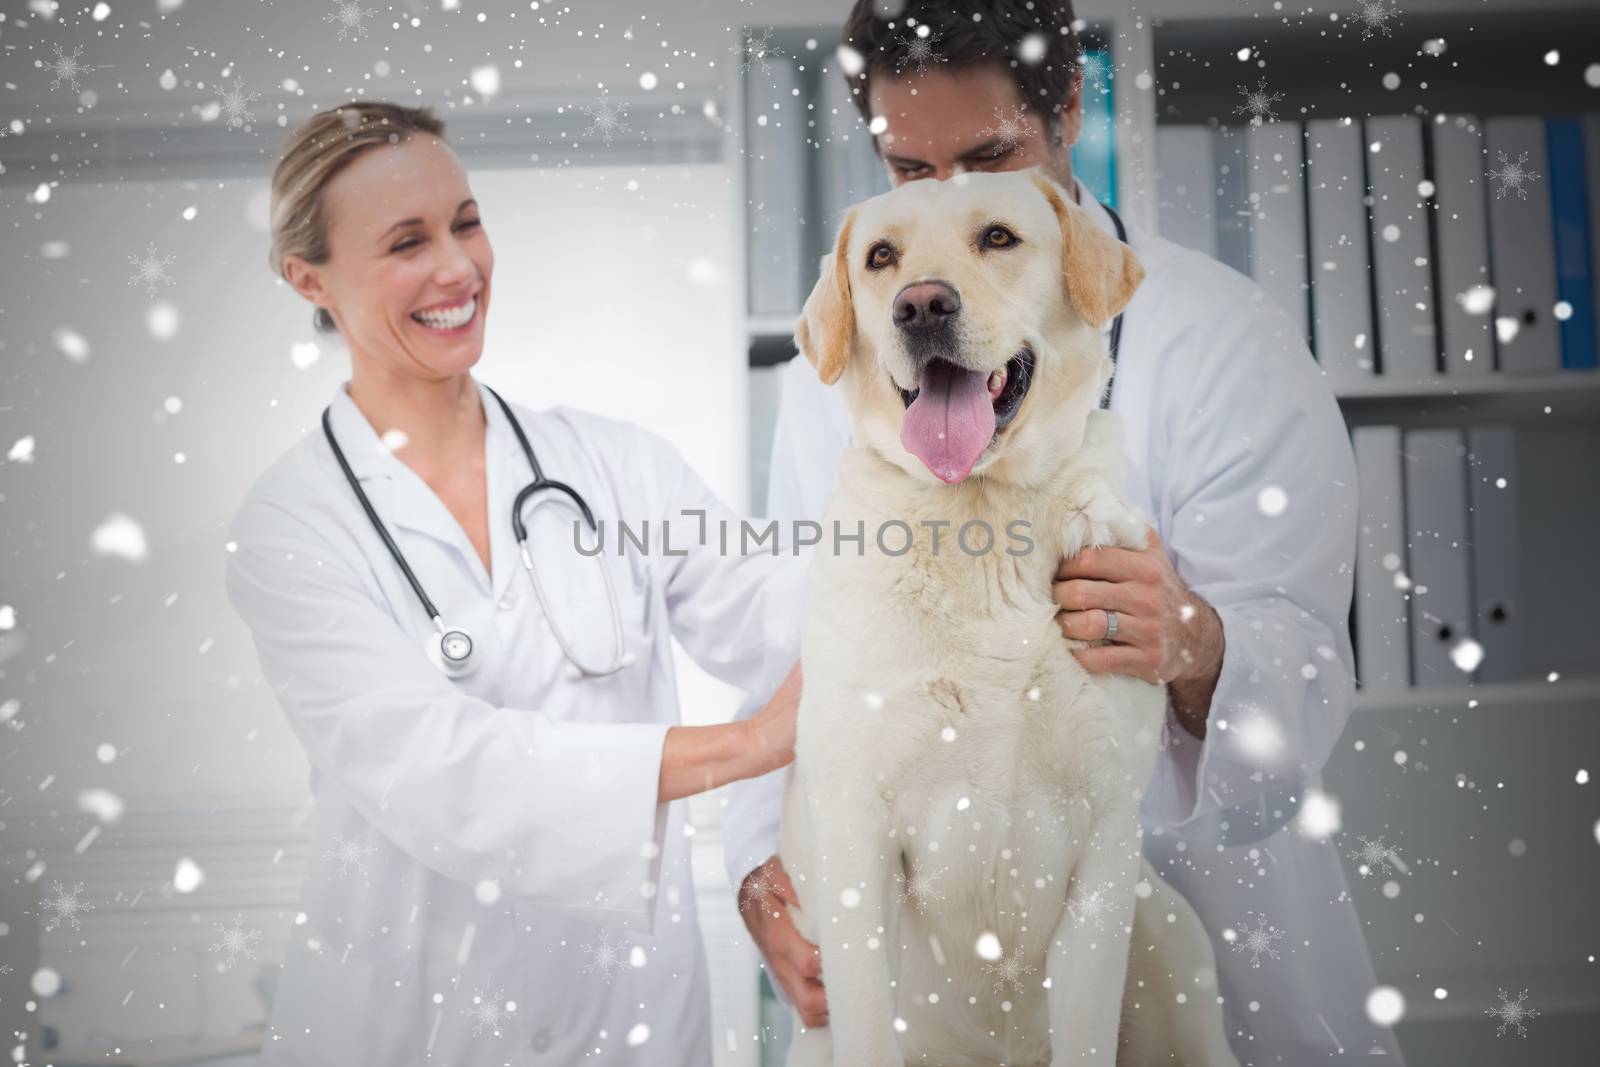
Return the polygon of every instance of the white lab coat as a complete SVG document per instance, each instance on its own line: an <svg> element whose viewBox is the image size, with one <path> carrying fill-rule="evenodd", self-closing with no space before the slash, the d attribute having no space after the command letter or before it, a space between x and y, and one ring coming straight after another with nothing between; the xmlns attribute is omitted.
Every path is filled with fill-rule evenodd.
<svg viewBox="0 0 1600 1067"><path fill-rule="evenodd" d="M678 510L705 508L709 523L730 516L667 442L637 427L573 410L515 408L546 475L576 487L600 519L650 520L653 550L616 556L614 535L606 543L635 664L604 680L571 679L518 557L509 510L531 471L499 404L479 385L487 416L486 464L493 581L452 514L416 473L389 453L341 384L332 401L333 432L374 506L447 623L469 629L484 660L474 675L453 682L423 655L432 624L362 510L318 424L255 482L232 523L225 581L230 599L253 633L263 671L309 756L318 817L306 886L271 1015L265 1062L291 1064L638 1064L703 1067L711 1062L707 969L697 925L683 805L656 803L663 738L679 717L670 638L715 676L753 692L770 693L794 660L797 592L773 593L797 568L769 555L739 556L696 544ZM575 555L567 536L534 538L529 545L552 576L595 563ZM565 629L586 611L608 619L602 596L552 609ZM675 520L670 546L661 544L660 518ZM621 964L605 966L609 945Z"/></svg>
<svg viewBox="0 0 1600 1067"><path fill-rule="evenodd" d="M1335 845L1304 839L1292 824L1303 788L1319 785L1319 773L1351 710L1353 655L1347 625L1357 524L1356 465L1338 406L1294 325L1251 281L1212 259L1130 228L1129 240L1147 272L1125 313L1111 406L1124 423L1126 498L1154 521L1181 576L1218 611L1227 647L1203 743L1168 717L1168 740L1143 806L1146 857L1187 898L1213 934L1230 1040L1243 1064L1305 1064L1375 1046L1398 1058L1392 1034L1368 1022L1363 1001L1376 982ZM852 431L840 392L823 386L806 360L796 357L785 370L770 476L768 515L786 520L820 518ZM735 882L777 850L780 774L734 785L723 831L730 876ZM1253 965L1242 936L1260 917L1283 934ZM1265 514L1259 495L1272 487L1288 496L1282 514ZM1104 230L1115 235L1113 222L1080 186L1079 198ZM1231 944L1219 936L1228 928L1241 935Z"/></svg>

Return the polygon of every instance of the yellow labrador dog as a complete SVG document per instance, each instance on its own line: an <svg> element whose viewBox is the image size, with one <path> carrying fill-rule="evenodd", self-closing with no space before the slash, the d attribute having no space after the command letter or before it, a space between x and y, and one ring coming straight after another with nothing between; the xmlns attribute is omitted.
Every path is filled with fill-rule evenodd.
<svg viewBox="0 0 1600 1067"><path fill-rule="evenodd" d="M795 1035L789 1067L1141 1064L1236 1065L1225 1040L1210 941L1192 909L1141 860L1138 811L1162 738L1165 690L1125 676L1088 676L1057 628L1050 584L1058 561L1087 545L1146 546L1146 525L1120 497L1121 435L1115 417L1095 409L1111 368L1099 333L1141 281L1142 269L1128 248L1105 234L1050 180L1029 170L909 183L852 209L797 325L796 342L824 382L844 388L856 441L843 457L814 569L803 632L805 678L794 765L785 799L780 853L801 900L799 930L820 945L831 1024Z"/></svg>

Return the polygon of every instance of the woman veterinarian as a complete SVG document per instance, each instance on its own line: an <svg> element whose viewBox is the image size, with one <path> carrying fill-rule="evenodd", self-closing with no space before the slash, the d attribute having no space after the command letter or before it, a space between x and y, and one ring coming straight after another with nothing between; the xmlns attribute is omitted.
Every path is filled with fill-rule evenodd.
<svg viewBox="0 0 1600 1067"><path fill-rule="evenodd" d="M682 807L669 802L790 761L800 676L777 656L794 646L788 610L767 611L775 589L800 571L769 555L722 555L673 530L673 545L582 555L576 531L663 518L703 508L708 522L728 514L669 444L640 428L576 411L508 406L469 373L481 357L494 257L465 173L428 111L363 101L318 114L293 134L272 179L272 264L347 344L353 368L317 426L255 481L232 523L226 578L228 596L253 632L263 670L308 755L319 816L304 896L273 1007L264 1062L304 1064L710 1064L708 982L696 917ZM680 727L671 653L673 635L714 676L772 698L749 723Z"/></svg>

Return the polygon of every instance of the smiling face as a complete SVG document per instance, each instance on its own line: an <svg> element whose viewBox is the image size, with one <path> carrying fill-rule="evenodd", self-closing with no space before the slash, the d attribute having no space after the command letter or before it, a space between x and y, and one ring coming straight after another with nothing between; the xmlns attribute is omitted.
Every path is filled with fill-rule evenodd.
<svg viewBox="0 0 1600 1067"><path fill-rule="evenodd" d="M403 373L441 380L469 370L481 356L494 259L465 172L449 147L436 137L418 133L395 144L366 151L330 180L322 193L329 257L315 266L293 255L284 261L285 276L306 299L330 311L354 358L372 359Z"/></svg>
<svg viewBox="0 0 1600 1067"><path fill-rule="evenodd" d="M1098 331L1127 301L1143 273L1130 249L1098 228L1058 187L1036 171L966 175L942 182L915 181L861 204L849 214L797 327L796 342L827 384L843 379L858 439L921 480L956 484L976 472L1019 484L1034 484L1080 442L1084 423L1111 371Z"/></svg>

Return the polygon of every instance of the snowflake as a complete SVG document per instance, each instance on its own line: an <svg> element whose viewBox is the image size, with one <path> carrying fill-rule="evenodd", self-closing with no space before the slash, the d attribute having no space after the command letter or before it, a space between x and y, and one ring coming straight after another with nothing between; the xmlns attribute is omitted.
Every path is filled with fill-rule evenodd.
<svg viewBox="0 0 1600 1067"><path fill-rule="evenodd" d="M1497 1017L1500 1021L1497 1031L1497 1036L1504 1036L1509 1026L1515 1028L1519 1036L1527 1037L1523 1024L1527 1020L1538 1016L1539 1012L1531 1007L1525 1007L1523 1003L1527 995L1527 990L1521 991L1513 1001L1502 988L1497 992L1501 1003L1497 1006L1485 1010L1485 1014Z"/></svg>
<svg viewBox="0 0 1600 1067"><path fill-rule="evenodd" d="M10 964L0 964L0 975L4 975L12 973L13 969Z"/></svg>
<svg viewBox="0 0 1600 1067"><path fill-rule="evenodd" d="M1015 949L1011 954L994 963L984 965L982 969L984 973L994 975L996 979L994 987L994 993L1003 993L1006 984L1011 985L1014 991L1020 994L1023 977L1034 972L1035 968L1022 962L1021 949Z"/></svg>
<svg viewBox="0 0 1600 1067"><path fill-rule="evenodd" d="M1353 17L1354 21L1362 26L1362 39L1367 39L1379 33L1386 37L1390 36L1388 21L1398 15L1399 11L1393 0L1358 0L1359 10Z"/></svg>
<svg viewBox="0 0 1600 1067"><path fill-rule="evenodd" d="M909 37L901 38L906 53L897 66L897 71L913 64L918 74L925 73L932 65L945 62L945 58L936 51L934 44L938 38L932 32L924 34L920 32Z"/></svg>
<svg viewBox="0 0 1600 1067"><path fill-rule="evenodd" d="M353 865L363 876L368 873L366 862L375 852L374 846L354 839L347 841L341 836L335 836L335 848L324 853L324 858L336 860L339 866L338 874L342 877Z"/></svg>
<svg viewBox="0 0 1600 1067"><path fill-rule="evenodd" d="M783 58L785 54L782 49L771 43L772 29L758 31L746 27L738 50L740 57L740 73L748 73L754 67L758 67L763 75L771 74L768 60Z"/></svg>
<svg viewBox="0 0 1600 1067"><path fill-rule="evenodd" d="M464 1010L465 1014L472 1020L474 1036L481 1036L486 1030L496 1037L501 1036L501 1027L510 1011L505 1002L503 990L498 990L491 996L486 996L480 989L475 991L472 1006Z"/></svg>
<svg viewBox="0 0 1600 1067"><path fill-rule="evenodd" d="M153 243L147 246L147 252L144 258L137 256L129 256L130 261L136 266L136 273L130 277L130 284L145 284L147 288L147 295L154 295L158 284L175 284L175 279L167 272L167 268L173 261L173 256L157 257Z"/></svg>
<svg viewBox="0 0 1600 1067"><path fill-rule="evenodd" d="M777 894L780 885L767 867L763 866L752 873L743 884L740 896L740 910L745 913L756 907L762 906L767 898Z"/></svg>
<svg viewBox="0 0 1600 1067"><path fill-rule="evenodd" d="M1276 117L1272 110L1272 104L1284 98L1282 93L1268 93L1266 78L1261 78L1255 91L1243 86L1236 87L1243 99L1241 104L1233 110L1236 115L1251 115L1250 124L1259 126L1264 122L1272 120Z"/></svg>
<svg viewBox="0 0 1600 1067"><path fill-rule="evenodd" d="M593 136L598 133L606 144L610 144L614 135L626 132L629 127L622 121L626 114L624 110L612 104L607 96L603 96L595 107L580 106L580 110L584 111L593 120L591 124L584 132L586 136Z"/></svg>
<svg viewBox="0 0 1600 1067"><path fill-rule="evenodd" d="M231 926L225 926L219 923L212 924L219 936L218 942L210 947L209 951L225 953L224 968L231 968L241 954L247 959L255 959L254 944L261 936L259 931L245 930L242 926L242 916L237 914Z"/></svg>
<svg viewBox="0 0 1600 1067"><path fill-rule="evenodd" d="M1500 167L1485 174L1497 184L1496 198L1503 198L1508 191L1515 190L1519 198L1526 199L1525 183L1539 180L1539 174L1526 169L1525 165L1528 159L1528 152L1520 153L1517 161L1511 162L1504 151L1497 153Z"/></svg>
<svg viewBox="0 0 1600 1067"><path fill-rule="evenodd" d="M82 883L77 883L70 892L58 881L54 881L53 886L54 897L46 899L43 903L44 909L52 914L45 926L45 931L52 931L64 922L69 922L74 930L81 929L79 915L87 910L94 910L93 906L80 900L79 896L83 888Z"/></svg>
<svg viewBox="0 0 1600 1067"><path fill-rule="evenodd" d="M1260 959L1263 954L1272 959L1278 959L1280 954L1276 949L1272 947L1272 942L1283 938L1283 932L1268 924L1265 916L1257 915L1257 925L1253 930L1246 925L1231 938L1233 952L1249 952L1251 956L1250 964L1252 968L1260 968Z"/></svg>
<svg viewBox="0 0 1600 1067"><path fill-rule="evenodd" d="M72 92L80 92L80 85L77 79L79 75L93 68L81 62L82 45L75 46L71 55L65 54L60 44L53 44L56 59L46 66L55 76L51 86L52 90L58 89L63 81L67 82Z"/></svg>
<svg viewBox="0 0 1600 1067"><path fill-rule="evenodd" d="M376 11L361 9L358 0L334 0L338 10L324 16L324 21L339 24L337 39L342 40L351 35L358 39L365 36L367 32L363 21L365 17L376 14Z"/></svg>
<svg viewBox="0 0 1600 1067"><path fill-rule="evenodd" d="M1068 912L1078 927L1091 923L1099 930L1105 930L1104 922L1111 909L1111 902L1108 891L1114 888L1112 884L1108 882L1105 887L1088 890L1077 884L1067 902Z"/></svg>
<svg viewBox="0 0 1600 1067"><path fill-rule="evenodd" d="M620 941L614 945L610 942L610 931L603 931L597 945L582 945L582 949L589 957L589 961L582 969L585 974L598 972L609 985L615 971L620 970L626 961L628 947L625 941Z"/></svg>
<svg viewBox="0 0 1600 1067"><path fill-rule="evenodd" d="M1105 55L1100 53L1080 52L1077 58L1077 64L1082 76L1082 85L1080 91L1093 88L1102 94L1108 92L1110 69L1109 63Z"/></svg>
<svg viewBox="0 0 1600 1067"><path fill-rule="evenodd" d="M980 135L998 139L1000 149L1009 150L1017 148L1023 139L1027 137L1030 131L1024 115L1024 108L1014 106L1008 113L996 108L997 125L980 130Z"/></svg>
<svg viewBox="0 0 1600 1067"><path fill-rule="evenodd" d="M1375 872L1387 875L1392 873L1391 864L1400 864L1398 846L1386 846L1382 835L1372 841L1363 836L1357 839L1362 843L1360 848L1347 854L1350 858L1358 861L1358 871L1363 879Z"/></svg>
<svg viewBox="0 0 1600 1067"><path fill-rule="evenodd" d="M925 914L928 906L932 902L943 900L943 896L937 885L938 878L944 873L944 869L934 872L924 871L922 861L919 859L914 861L911 873L909 877L902 873L896 873L896 879L901 888L897 898L898 903L912 903L920 914Z"/></svg>
<svg viewBox="0 0 1600 1067"><path fill-rule="evenodd" d="M226 117L228 126L236 128L244 126L253 121L255 117L248 107L250 103L259 98L260 94L253 91L246 93L243 88L242 79L235 79L232 89L222 89L217 104L222 115Z"/></svg>

